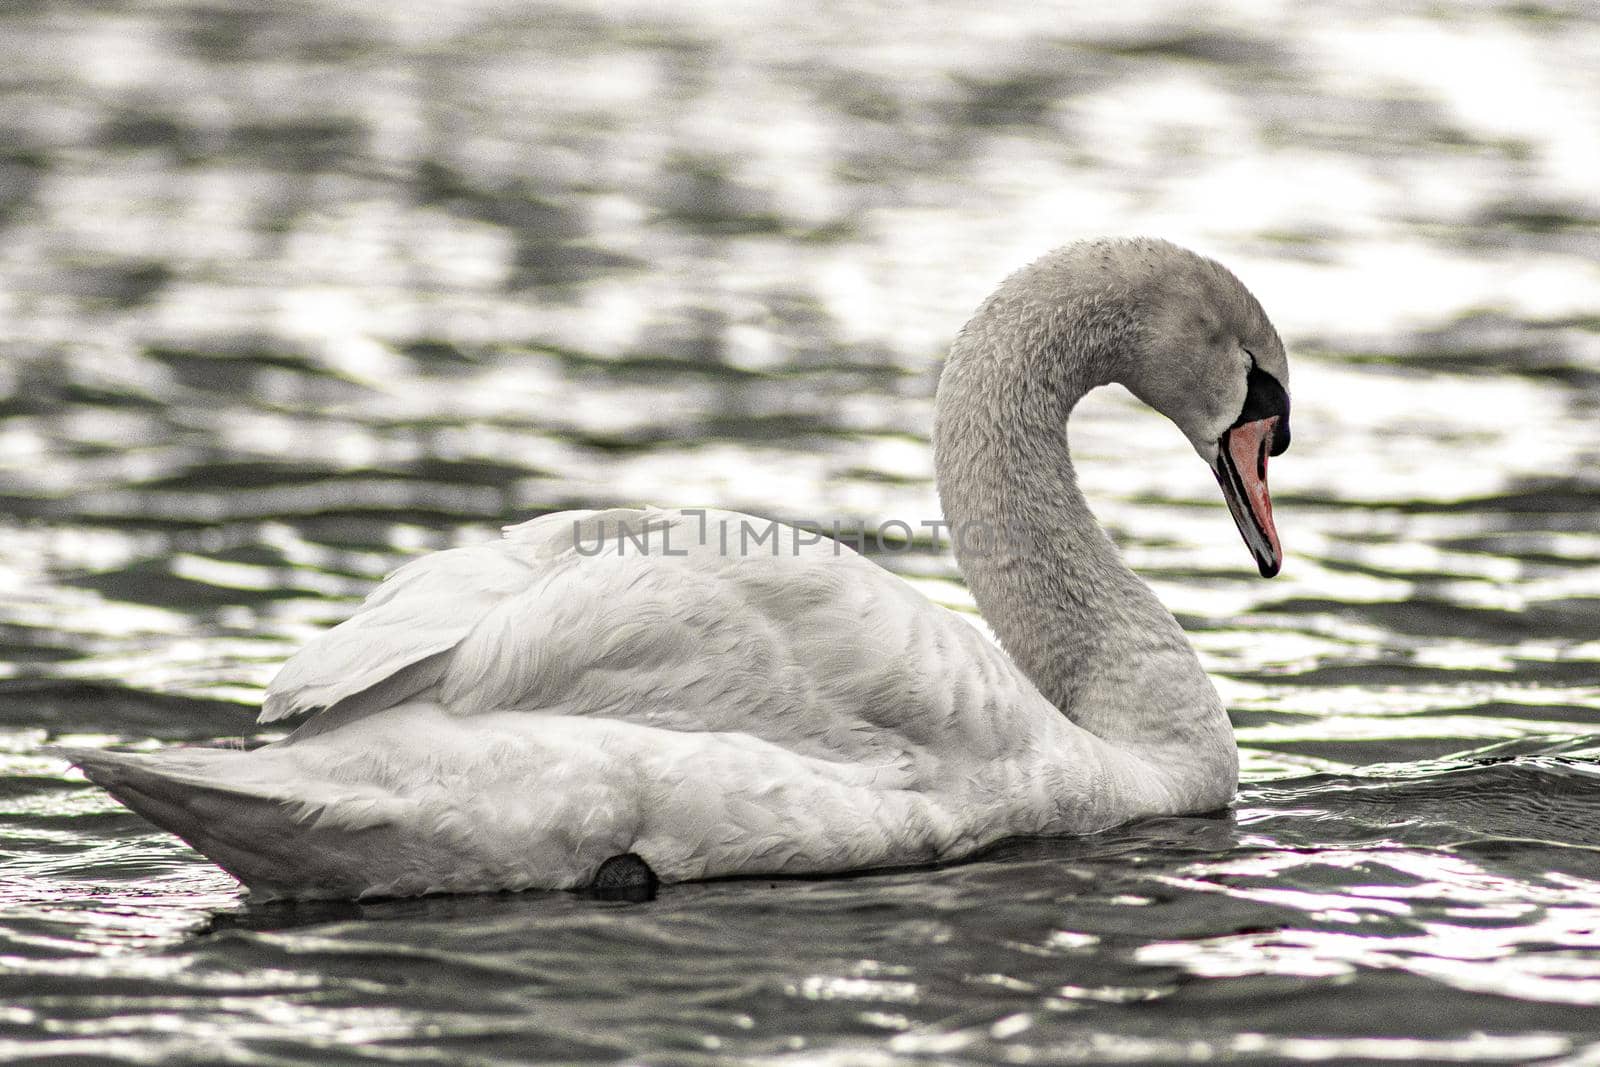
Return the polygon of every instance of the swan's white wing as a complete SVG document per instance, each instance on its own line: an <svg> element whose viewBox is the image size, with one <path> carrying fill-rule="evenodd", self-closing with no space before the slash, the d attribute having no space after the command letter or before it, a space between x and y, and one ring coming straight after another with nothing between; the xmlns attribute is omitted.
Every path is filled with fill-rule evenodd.
<svg viewBox="0 0 1600 1067"><path fill-rule="evenodd" d="M268 688L259 721L267 723L327 708L382 687L382 703L395 704L434 684L444 666L437 658L457 645L499 603L529 588L572 544L585 525L608 517L635 518L638 511L554 513L507 529L505 540L430 554L397 569L374 591L350 618L311 641L286 662Z"/></svg>
<svg viewBox="0 0 1600 1067"><path fill-rule="evenodd" d="M437 552L400 568L347 620L314 639L288 660L271 683L264 700L260 721L266 723L331 706L366 691L401 672L453 647L487 611L503 598L527 585L529 566L492 545Z"/></svg>
<svg viewBox="0 0 1600 1067"><path fill-rule="evenodd" d="M645 552L615 537L585 537L586 550L551 562L527 586L493 605L445 657L430 698L460 717L514 710L561 716L614 719L676 732L745 734L809 758L844 760L885 770L908 767L919 750L951 748L954 760L985 760L1030 734L996 728L995 718L1036 706L1055 718L1028 682L1011 670L1001 651L967 621L930 603L902 580L832 540L809 544L803 531L776 525L776 540L743 543L743 524L769 525L735 513L652 511L638 514L654 530Z"/></svg>
<svg viewBox="0 0 1600 1067"><path fill-rule="evenodd" d="M363 715L416 699L434 700L452 716L468 717L503 711L616 720L675 732L744 734L800 756L877 767L887 781L900 781L925 750L961 764L998 758L1032 733L997 728L996 717L1056 714L974 626L925 600L906 583L845 547L735 512L619 509L555 514L509 529L505 540L426 556L396 571L353 617L312 642L287 663L269 690L262 722L326 708ZM646 529L642 544L619 533ZM330 728L338 721L325 712L316 721ZM747 525L767 540L745 540Z"/></svg>

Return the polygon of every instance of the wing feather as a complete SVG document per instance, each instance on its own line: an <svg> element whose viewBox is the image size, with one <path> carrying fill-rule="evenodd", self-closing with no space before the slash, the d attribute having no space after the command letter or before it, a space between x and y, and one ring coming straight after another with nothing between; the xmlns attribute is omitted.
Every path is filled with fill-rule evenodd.
<svg viewBox="0 0 1600 1067"><path fill-rule="evenodd" d="M407 667L452 648L486 612L505 597L526 586L530 576L529 564L503 551L499 543L436 553L413 562L392 573L350 618L312 640L286 662L268 688L259 721L266 723L329 707L380 684Z"/></svg>
<svg viewBox="0 0 1600 1067"><path fill-rule="evenodd" d="M269 686L258 721L264 724L330 708L362 696L379 698L385 707L407 699L439 680L445 653L455 648L480 621L502 603L530 587L564 556L569 556L597 524L637 522L640 513L626 508L607 511L572 511L553 513L506 528L501 541L433 553L408 563L390 574L349 618L311 641L286 662Z"/></svg>

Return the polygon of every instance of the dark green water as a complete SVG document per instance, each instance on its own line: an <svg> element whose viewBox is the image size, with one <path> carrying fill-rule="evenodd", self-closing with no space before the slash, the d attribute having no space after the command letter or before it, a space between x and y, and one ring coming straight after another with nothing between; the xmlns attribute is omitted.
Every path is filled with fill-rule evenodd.
<svg viewBox="0 0 1600 1067"><path fill-rule="evenodd" d="M824 5L167 4L9 4L0 22L0 1060L75 1062L805 1063L1376 1062L1600 1063L1600 112L1600 23L1584 5L1116 5ZM713 504L787 518L920 521L938 516L927 437L937 359L976 301L1014 266L1074 237L1151 232L1221 257L1260 295L1292 349L1296 444L1272 466L1285 573L1260 582L1204 469L1178 434L1122 395L1096 395L1073 426L1081 478L1106 526L1186 626L1234 713L1246 785L1228 816L1148 822L1089 839L1017 843L959 867L859 878L676 886L637 907L543 893L290 908L247 904L229 878L89 787L43 746L257 738L252 707L279 662L403 560L566 505ZM924 543L881 560L953 607L966 602L948 552Z"/></svg>

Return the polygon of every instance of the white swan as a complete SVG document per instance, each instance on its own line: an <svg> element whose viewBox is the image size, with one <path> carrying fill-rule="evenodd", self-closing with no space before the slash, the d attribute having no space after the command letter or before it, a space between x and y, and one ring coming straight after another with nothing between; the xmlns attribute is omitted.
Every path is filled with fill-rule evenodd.
<svg viewBox="0 0 1600 1067"><path fill-rule="evenodd" d="M752 549L722 541L768 524L739 514L646 509L552 514L508 529L502 541L436 553L401 567L356 612L289 660L268 691L261 722L314 713L285 740L250 751L186 747L146 755L70 749L65 755L121 802L192 844L260 895L296 898L588 886L608 860L624 857L624 875L675 881L728 875L833 872L954 859L1009 835L1090 833L1141 816L1223 808L1236 790L1237 755L1227 716L1176 620L1124 565L1084 504L1068 453L1066 417L1085 391L1117 381L1176 423L1212 468L1264 576L1281 560L1265 484L1266 458L1288 446L1287 362L1279 338L1253 296L1221 265L1158 240L1069 245L1013 275L983 304L955 342L939 386L935 431L938 485L966 581L1005 649L854 551L785 527Z"/></svg>

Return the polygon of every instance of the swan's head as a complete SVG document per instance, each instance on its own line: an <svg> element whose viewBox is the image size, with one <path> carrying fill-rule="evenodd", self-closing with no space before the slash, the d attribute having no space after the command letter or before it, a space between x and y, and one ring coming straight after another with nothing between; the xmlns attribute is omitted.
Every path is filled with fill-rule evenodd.
<svg viewBox="0 0 1600 1067"><path fill-rule="evenodd" d="M1258 302L1242 283L1218 263L1163 242L1129 242L1118 247L1141 262L1127 274L1134 283L1132 297L1138 310L1135 349L1117 377L1138 397L1174 422L1213 470L1232 515L1264 578L1277 574L1283 560L1267 486L1267 457L1282 454L1290 444L1288 369L1282 342Z"/></svg>

